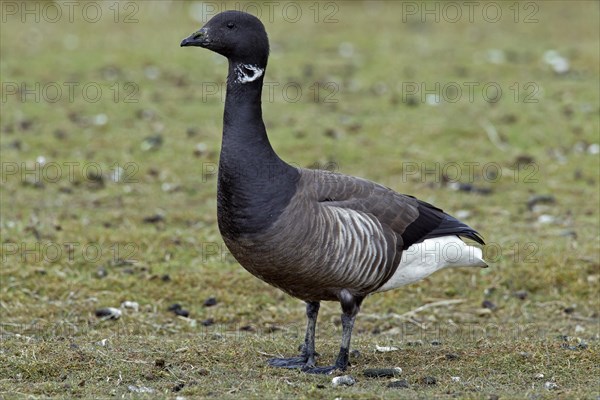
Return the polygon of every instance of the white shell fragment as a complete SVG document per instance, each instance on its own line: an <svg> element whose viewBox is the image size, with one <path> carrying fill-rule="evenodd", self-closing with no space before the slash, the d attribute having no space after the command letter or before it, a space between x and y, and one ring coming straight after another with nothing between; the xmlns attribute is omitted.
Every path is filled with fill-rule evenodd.
<svg viewBox="0 0 600 400"><path fill-rule="evenodd" d="M396 351L400 350L396 347L392 346L380 346L376 345L376 351L379 352L383 353L388 352Z"/></svg>
<svg viewBox="0 0 600 400"><path fill-rule="evenodd" d="M128 390L135 393L153 393L154 391L154 389L148 387L142 386L128 385Z"/></svg>
<svg viewBox="0 0 600 400"><path fill-rule="evenodd" d="M355 384L356 382L354 378L352 376L348 375L343 375L345 376L334 377L332 380L332 385L333 387L344 386L351 386Z"/></svg>
<svg viewBox="0 0 600 400"><path fill-rule="evenodd" d="M559 386L554 382L548 381L544 384L545 389L549 390L553 390L558 389Z"/></svg>
<svg viewBox="0 0 600 400"><path fill-rule="evenodd" d="M555 50L549 50L544 53L544 62L549 65L550 65L553 70L558 74L563 74L569 71L570 67L569 60L561 55Z"/></svg>
<svg viewBox="0 0 600 400"><path fill-rule="evenodd" d="M131 301L125 301L121 303L121 308L126 309L130 309L136 312L139 310L139 305L137 302Z"/></svg>

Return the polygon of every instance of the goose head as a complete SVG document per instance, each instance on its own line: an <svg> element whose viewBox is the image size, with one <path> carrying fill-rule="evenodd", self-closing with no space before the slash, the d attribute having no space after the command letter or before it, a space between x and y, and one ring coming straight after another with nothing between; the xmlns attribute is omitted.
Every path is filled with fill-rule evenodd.
<svg viewBox="0 0 600 400"><path fill-rule="evenodd" d="M205 48L227 57L229 61L236 64L253 66L265 70L269 53L269 42L264 26L259 19L250 14L233 10L223 12L210 19L203 27L186 38L181 42L181 46L193 46Z"/></svg>

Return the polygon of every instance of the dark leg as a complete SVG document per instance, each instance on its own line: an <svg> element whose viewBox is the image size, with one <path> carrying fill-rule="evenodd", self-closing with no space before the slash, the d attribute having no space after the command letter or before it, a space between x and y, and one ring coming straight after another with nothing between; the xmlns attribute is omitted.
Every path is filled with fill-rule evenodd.
<svg viewBox="0 0 600 400"><path fill-rule="evenodd" d="M302 354L304 356L307 358L305 366L310 367L315 367L315 357L317 354L315 350L315 341L316 325L318 313L320 306L320 302L309 302L306 309L307 319L307 328L305 338L305 342Z"/></svg>
<svg viewBox="0 0 600 400"><path fill-rule="evenodd" d="M339 353L334 366L320 367L311 367L307 364L303 371L308 373L323 374L329 374L336 370L344 371L348 365L349 352L351 339L351 335L355 319L360 307L363 298L353 296L345 289L340 292L340 300L343 313L341 318L343 327L342 340Z"/></svg>
<svg viewBox="0 0 600 400"><path fill-rule="evenodd" d="M273 358L268 360L269 365L276 367L291 368L314 367L315 363L315 338L316 324L320 303L318 302L307 302L306 310L307 320L307 326L304 345L300 356L288 358Z"/></svg>

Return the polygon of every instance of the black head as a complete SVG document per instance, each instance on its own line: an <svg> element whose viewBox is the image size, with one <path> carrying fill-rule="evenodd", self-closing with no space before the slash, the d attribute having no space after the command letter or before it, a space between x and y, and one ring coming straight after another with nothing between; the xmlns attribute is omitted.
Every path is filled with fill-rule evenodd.
<svg viewBox="0 0 600 400"><path fill-rule="evenodd" d="M268 38L264 27L260 20L251 14L237 11L225 11L213 17L199 30L181 42L181 46L192 46L203 47L223 55L233 62L257 65L261 67L266 67L269 51Z"/></svg>

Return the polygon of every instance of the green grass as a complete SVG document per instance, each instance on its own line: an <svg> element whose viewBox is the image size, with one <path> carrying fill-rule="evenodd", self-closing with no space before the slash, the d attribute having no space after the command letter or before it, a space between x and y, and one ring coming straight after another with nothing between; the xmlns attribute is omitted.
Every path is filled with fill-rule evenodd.
<svg viewBox="0 0 600 400"><path fill-rule="evenodd" d="M198 28L188 3L139 2L134 24L121 22L134 9L122 4L117 24L107 2L99 22L92 24L81 17L81 3L74 22L35 22L32 16L6 15L1 27L2 112L0 121L2 170L1 197L2 266L0 276L0 396L7 398L208 397L231 398L489 398L597 398L600 394L599 294L600 276L598 154L590 154L588 146L599 143L599 8L596 2L538 2L537 23L522 22L532 9L522 2L518 24L509 3L500 3L504 17L497 23L485 22L480 12L455 23L403 19L401 3L335 3L337 23L323 23L324 16L335 9L322 2L317 24L310 3L302 3L303 16L297 24L285 21L280 10L266 26L273 46L266 81L277 83L273 102L265 98L263 109L272 144L284 159L301 166L319 166L372 179L435 204L452 213L470 210L465 220L485 236L490 269L443 271L417 284L367 298L356 324L353 347L361 352L347 372L359 380L353 387L332 388L331 378L266 367L267 355L291 355L303 339L304 305L251 276L233 260L222 243L216 226L215 175L208 174L218 163L223 102L218 95L203 97L203 86L223 83L226 72L222 58L204 50L179 48L179 41ZM454 82L466 90L466 82L495 83L504 91L496 103L487 102L476 88L472 102L465 92L458 102L429 106L419 92L413 106L403 97L402 82L424 82L428 89ZM338 304L326 303L319 318L317 345L320 365L333 361L340 336ZM388 380L364 378L365 367L401 367L409 389L387 389ZM452 173L452 165L460 166L461 182L492 190L489 196L453 190L441 182L440 172ZM118 321L100 321L93 313L99 307L118 307L124 300L139 302L139 311L125 310ZM570 72L559 76L543 60L545 51L554 49L570 60ZM102 87L98 102L89 102L77 88L71 100L65 81ZM290 82L299 84L303 94L296 103L286 101L279 88ZM396 317L425 304L444 300L464 301L426 309L410 317ZM553 195L556 202L529 209L526 202L534 195ZM189 319L176 317L166 309L176 301L191 313ZM164 142L154 150L143 150L145 138L160 134ZM503 50L506 60L498 65L486 60L489 49ZM12 95L13 84L23 85L41 97ZM331 102L314 102L314 82L319 82L322 101L337 86ZM64 89L57 102L50 102L53 81ZM491 124L502 142L495 146L485 132ZM338 51L342 43L352 43L353 55L347 58ZM121 182L109 180L117 165L125 169ZM375 345L399 347L399 352L376 353ZM153 394L133 393L127 386L153 388ZM495 311L481 311L484 299L496 304ZM202 306L210 295L218 299L216 307ZM144 218L163 214L163 221L144 223ZM437 385L422 384L425 375L437 378ZM501 173L499 177L485 176L485 166ZM107 116L106 124L93 124L99 113ZM130 81L138 89L126 103ZM542 214L554 216L552 223L539 223ZM523 101L537 87L534 104ZM103 178L90 179L95 164ZM545 382L556 382L558 389L546 390ZM200 323L211 317L215 324L207 328ZM207 151L193 152L200 142ZM466 162L474 166L471 180ZM63 176L54 179L57 165ZM520 97L513 98L516 81ZM526 290L524 300L514 294ZM35 163L42 155L46 166Z"/></svg>

